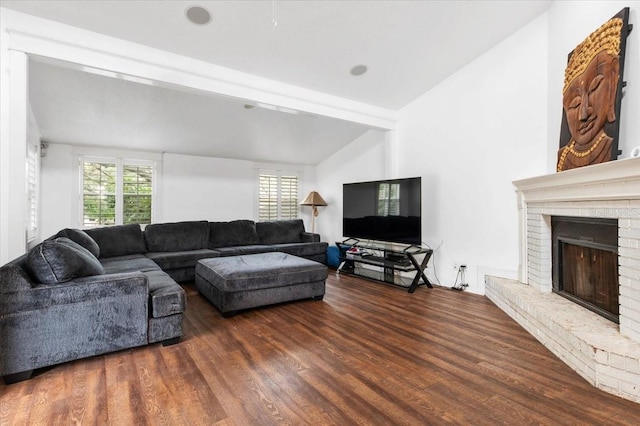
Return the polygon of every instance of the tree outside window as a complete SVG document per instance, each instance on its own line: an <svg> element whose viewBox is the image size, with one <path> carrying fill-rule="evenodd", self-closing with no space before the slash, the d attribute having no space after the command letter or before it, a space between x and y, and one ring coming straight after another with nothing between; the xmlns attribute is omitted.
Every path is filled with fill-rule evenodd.
<svg viewBox="0 0 640 426"><path fill-rule="evenodd" d="M84 227L88 227L135 223L144 224L151 223L152 217L153 191L153 165L124 164L121 160L115 159L111 161L82 161L82 195L83 215L82 222Z"/></svg>
<svg viewBox="0 0 640 426"><path fill-rule="evenodd" d="M137 223L146 224L151 223L152 201L152 184L153 170L151 166L124 166L123 181L124 179L123 200L123 224Z"/></svg>

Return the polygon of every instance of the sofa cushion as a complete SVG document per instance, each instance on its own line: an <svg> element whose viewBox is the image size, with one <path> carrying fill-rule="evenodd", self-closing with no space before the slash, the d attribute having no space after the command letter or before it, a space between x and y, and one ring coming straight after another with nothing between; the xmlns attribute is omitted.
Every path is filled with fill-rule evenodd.
<svg viewBox="0 0 640 426"><path fill-rule="evenodd" d="M319 254L326 254L328 245L326 242L319 242L317 243L292 243L276 244L269 247L274 247L275 251L291 254L295 256L303 257L307 257Z"/></svg>
<svg viewBox="0 0 640 426"><path fill-rule="evenodd" d="M260 243L258 235L256 231L256 223L250 220L238 220L227 222L210 222L209 245L209 249L215 249L219 247L224 247L256 244Z"/></svg>
<svg viewBox="0 0 640 426"><path fill-rule="evenodd" d="M158 318L180 313L184 312L186 308L186 298L185 293L181 286L176 283L171 277L164 272L160 271L151 271L143 273L148 277L150 304L150 313L153 318Z"/></svg>
<svg viewBox="0 0 640 426"><path fill-rule="evenodd" d="M128 224L89 229L85 231L90 237L94 239L100 248L100 257L105 258L146 252L146 246L143 234L139 224Z"/></svg>
<svg viewBox="0 0 640 426"><path fill-rule="evenodd" d="M144 235L148 252L176 252L190 250L206 249L208 247L209 235L209 223L206 221L187 221L183 222L152 224L145 226Z"/></svg>
<svg viewBox="0 0 640 426"><path fill-rule="evenodd" d="M195 278L195 268L178 268L174 269L168 269L162 270L165 272L175 281L178 283L187 282L192 282Z"/></svg>
<svg viewBox="0 0 640 426"><path fill-rule="evenodd" d="M320 242L320 235L316 233L307 232L303 232L300 236L300 241L303 242Z"/></svg>
<svg viewBox="0 0 640 426"><path fill-rule="evenodd" d="M143 272L159 270L162 269L156 263L141 254L118 256L100 260L100 261L104 268L105 272L110 274L113 273L134 272L138 271Z"/></svg>
<svg viewBox="0 0 640 426"><path fill-rule="evenodd" d="M31 279L25 270L20 265L25 262L25 268L27 255L24 255L17 259L0 267L0 293L9 293L31 289L32 285Z"/></svg>
<svg viewBox="0 0 640 426"><path fill-rule="evenodd" d="M253 254L273 252L277 251L273 246L265 245L249 245L243 246L222 247L215 250L219 253L221 257L241 255Z"/></svg>
<svg viewBox="0 0 640 426"><path fill-rule="evenodd" d="M163 341L179 337L183 335L182 319L182 314L177 314L159 318L149 318L148 325L148 342L149 344Z"/></svg>
<svg viewBox="0 0 640 426"><path fill-rule="evenodd" d="M193 250L170 252L150 252L146 253L146 257L152 260L159 265L161 269L165 270L183 268L194 268L199 259L217 257L221 254L215 251L207 249L201 249L199 250Z"/></svg>
<svg viewBox="0 0 640 426"><path fill-rule="evenodd" d="M301 238L301 234L305 231L303 221L300 219L295 219L293 220L285 220L269 222L260 222L256 223L256 228L261 244L269 244L292 243L302 242Z"/></svg>
<svg viewBox="0 0 640 426"><path fill-rule="evenodd" d="M77 229L65 228L57 233L55 237L64 237L68 238L76 243L80 245L92 253L96 258L100 258L100 249L98 245L85 231Z"/></svg>
<svg viewBox="0 0 640 426"><path fill-rule="evenodd" d="M68 281L74 278L87 276L104 274L104 269L100 263L88 250L69 239L64 237L59 237L51 240L46 240L29 251L27 263L34 277L40 282L46 284L54 284Z"/></svg>

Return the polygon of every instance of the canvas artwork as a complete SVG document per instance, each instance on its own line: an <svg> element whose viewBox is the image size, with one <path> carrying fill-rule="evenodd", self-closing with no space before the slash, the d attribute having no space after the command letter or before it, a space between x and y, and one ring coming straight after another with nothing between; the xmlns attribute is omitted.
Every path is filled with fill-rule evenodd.
<svg viewBox="0 0 640 426"><path fill-rule="evenodd" d="M563 91L563 117L557 161L557 172L617 159L620 108L622 96L624 56L627 36L630 29L628 22L629 8L625 8L590 35L571 52L565 72Z"/></svg>

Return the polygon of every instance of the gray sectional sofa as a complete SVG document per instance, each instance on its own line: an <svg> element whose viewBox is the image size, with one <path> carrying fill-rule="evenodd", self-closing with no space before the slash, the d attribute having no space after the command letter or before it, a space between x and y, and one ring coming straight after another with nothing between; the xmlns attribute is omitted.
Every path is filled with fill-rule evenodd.
<svg viewBox="0 0 640 426"><path fill-rule="evenodd" d="M239 220L227 222L213 222L201 221L153 224L146 226L144 233L147 249L145 257L154 261L167 273L178 282L194 280L195 274L195 266L199 259L271 252L282 252L326 264L327 243L321 242L318 234L306 233L302 219L268 222L256 222L249 220ZM99 242L101 236L95 235L105 228L86 231Z"/></svg>
<svg viewBox="0 0 640 426"><path fill-rule="evenodd" d="M44 241L24 255L0 267L0 374L8 383L29 378L32 370L81 358L157 342L177 343L182 335L182 315L186 308L185 292L177 282L194 280L197 260L208 258L272 252L283 252L326 264L327 243L320 242L319 235L305 232L302 220L254 223L248 219L228 222L193 221L147 225L143 231L139 225L124 225L82 230L66 229Z"/></svg>

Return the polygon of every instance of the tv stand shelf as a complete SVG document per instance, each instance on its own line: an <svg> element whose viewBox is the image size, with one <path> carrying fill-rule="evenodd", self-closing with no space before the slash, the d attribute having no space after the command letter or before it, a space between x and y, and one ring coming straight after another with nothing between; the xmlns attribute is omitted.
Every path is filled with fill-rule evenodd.
<svg viewBox="0 0 640 426"><path fill-rule="evenodd" d="M409 246L405 248L399 248L390 244L380 243L366 243L353 239L349 239L342 242L336 242L340 255L341 264L338 269L339 273L351 274L397 286L407 288L409 293L413 293L420 284L432 288L431 284L424 273L428 262L433 252L432 250L417 246ZM415 272L415 277L409 278L395 272ZM422 260L418 262L418 256L423 256Z"/></svg>

